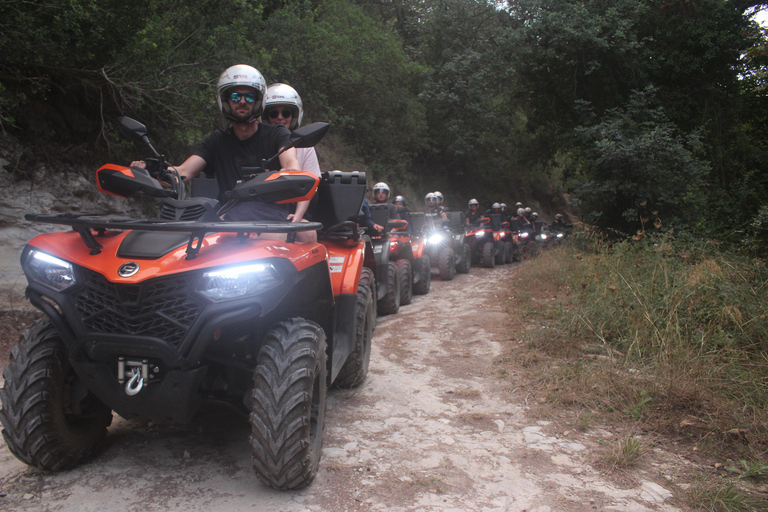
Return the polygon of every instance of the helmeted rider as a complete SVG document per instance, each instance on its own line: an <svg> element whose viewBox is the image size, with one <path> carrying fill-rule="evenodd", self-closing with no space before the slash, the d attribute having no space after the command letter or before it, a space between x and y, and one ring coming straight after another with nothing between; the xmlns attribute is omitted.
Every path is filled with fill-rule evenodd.
<svg viewBox="0 0 768 512"><path fill-rule="evenodd" d="M493 202L490 209L486 210L485 215L488 216L492 214L501 214L501 204L498 202Z"/></svg>
<svg viewBox="0 0 768 512"><path fill-rule="evenodd" d="M292 87L283 83L275 83L268 86L265 96L262 122L273 125L280 124L288 128L291 132L300 127L303 119L303 103L297 91ZM316 152L314 147L308 148L296 148L300 169L312 172L316 177L321 177L321 172ZM318 197L316 193L308 209L313 209ZM308 213L305 217L312 218Z"/></svg>
<svg viewBox="0 0 768 512"><path fill-rule="evenodd" d="M466 225L479 225L480 221L483 215L479 208L479 204L478 200L473 198L469 200L468 205L468 211L466 215Z"/></svg>
<svg viewBox="0 0 768 512"><path fill-rule="evenodd" d="M436 215L444 219L447 218L443 207L438 204L438 198L442 199L442 195L438 192L428 192L425 197L426 213Z"/></svg>
<svg viewBox="0 0 768 512"><path fill-rule="evenodd" d="M446 207L444 201L444 197L440 191L436 191L434 192L437 202L438 209L442 207L445 211Z"/></svg>
<svg viewBox="0 0 768 512"><path fill-rule="evenodd" d="M510 216L507 207L506 203L500 203L500 208L501 218L502 222L506 222L510 220Z"/></svg>
<svg viewBox="0 0 768 512"><path fill-rule="evenodd" d="M524 216L528 220L529 224L530 230L535 233L537 232L536 225L534 221L533 214L534 213L530 207L526 207Z"/></svg>
<svg viewBox="0 0 768 512"><path fill-rule="evenodd" d="M410 211L407 206L407 202L403 196L399 195L395 197L393 202L397 209L398 214L398 218L402 219L407 221L408 223L406 230L408 233L412 233L411 226Z"/></svg>
<svg viewBox="0 0 768 512"><path fill-rule="evenodd" d="M525 209L521 207L517 211L517 217L519 229L521 231L529 230L527 231L533 231L530 220L526 215Z"/></svg>
<svg viewBox="0 0 768 512"><path fill-rule="evenodd" d="M372 190L374 205L386 205L389 211L389 219L399 219L403 218L399 214L397 205L388 202L391 194L390 186L383 182L379 182L374 185Z"/></svg>
<svg viewBox="0 0 768 512"><path fill-rule="evenodd" d="M562 214L559 213L555 215L555 220L550 224L549 228L551 232L557 233L566 231L568 226L565 222Z"/></svg>
<svg viewBox="0 0 768 512"><path fill-rule="evenodd" d="M242 167L260 167L264 160L273 156L290 143L290 131L283 126L263 124L259 122L266 90L266 81L258 70L249 65L239 64L226 69L218 79L216 89L216 101L221 113L230 123L229 128L214 131L206 137L192 155L176 168L186 184L202 172L216 177L221 196L235 187L238 181L243 179ZM286 205L280 205L255 199L240 202L225 215L228 220L264 220L301 222L309 202L298 203L295 214L290 214ZM270 170L301 170L295 148L290 148L280 154ZM296 240L305 241L316 240L316 232L299 232ZM132 162L131 165L144 166L144 162Z"/></svg>

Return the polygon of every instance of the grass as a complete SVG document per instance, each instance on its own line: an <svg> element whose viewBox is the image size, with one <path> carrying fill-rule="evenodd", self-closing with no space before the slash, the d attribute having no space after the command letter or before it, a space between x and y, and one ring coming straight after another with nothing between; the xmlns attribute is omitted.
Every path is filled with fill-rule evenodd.
<svg viewBox="0 0 768 512"><path fill-rule="evenodd" d="M525 330L514 324L518 344L498 359L498 377L524 372L530 389L547 402L576 410L576 427L583 431L599 423L625 423L628 428L664 436L684 445L704 461L752 461L731 465L721 486L710 485L699 494L721 503L710 510L742 510L724 502L751 503L743 480L759 478L768 471L764 458L768 448L768 268L763 260L723 251L714 243L663 238L608 244L589 234L582 234L563 247L548 250L532 261L507 284L515 292L508 305L511 320L525 323ZM635 437L627 437L612 455L612 464L623 465L633 459Z"/></svg>

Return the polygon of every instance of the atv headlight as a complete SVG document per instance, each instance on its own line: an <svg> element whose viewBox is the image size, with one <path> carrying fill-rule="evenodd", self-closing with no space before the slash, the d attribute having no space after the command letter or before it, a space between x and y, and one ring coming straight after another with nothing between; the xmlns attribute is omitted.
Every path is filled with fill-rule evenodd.
<svg viewBox="0 0 768 512"><path fill-rule="evenodd" d="M564 234L562 233L557 233L556 237L559 238L563 238L564 236Z"/></svg>
<svg viewBox="0 0 768 512"><path fill-rule="evenodd" d="M485 236L486 232L484 231L480 231L475 234L476 239L477 238L479 238Z"/></svg>
<svg viewBox="0 0 768 512"><path fill-rule="evenodd" d="M528 238L529 236L529 232L523 232L518 236L521 238Z"/></svg>
<svg viewBox="0 0 768 512"><path fill-rule="evenodd" d="M283 282L276 270L271 264L251 264L221 269L204 273L198 288L203 295L214 301L222 301L241 298L256 295L279 285Z"/></svg>
<svg viewBox="0 0 768 512"><path fill-rule="evenodd" d="M439 233L438 233L431 235L428 240L429 244L439 244L443 239L443 235Z"/></svg>
<svg viewBox="0 0 768 512"><path fill-rule="evenodd" d="M540 236L542 240L546 240L548 238L546 234L542 233Z"/></svg>
<svg viewBox="0 0 768 512"><path fill-rule="evenodd" d="M31 249L26 255L25 260L22 266L28 278L38 283L45 285L58 291L62 291L76 283L73 266L66 261L36 249Z"/></svg>

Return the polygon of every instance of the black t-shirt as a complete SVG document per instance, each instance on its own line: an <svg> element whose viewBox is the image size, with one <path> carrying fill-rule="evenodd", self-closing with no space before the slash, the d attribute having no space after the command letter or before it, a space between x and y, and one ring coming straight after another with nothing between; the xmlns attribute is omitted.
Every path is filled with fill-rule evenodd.
<svg viewBox="0 0 768 512"><path fill-rule="evenodd" d="M481 218L483 217L483 213L478 209L477 209L473 211L470 209L467 213L466 217L468 220L470 225L474 225L479 223Z"/></svg>
<svg viewBox="0 0 768 512"><path fill-rule="evenodd" d="M258 129L254 135L245 140L239 140L235 135L231 126L224 130L216 130L205 138L194 154L203 158L206 162L205 173L216 177L219 188L222 192L232 190L238 180L242 179L241 167L261 167L263 159L272 157L282 148L290 143L290 131L282 125L272 125L260 123ZM280 164L278 159L269 170L280 170Z"/></svg>

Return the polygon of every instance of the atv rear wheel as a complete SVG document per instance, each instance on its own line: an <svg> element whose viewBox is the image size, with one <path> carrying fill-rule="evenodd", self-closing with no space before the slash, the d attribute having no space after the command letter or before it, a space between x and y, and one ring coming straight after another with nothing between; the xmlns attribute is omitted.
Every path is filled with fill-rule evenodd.
<svg viewBox="0 0 768 512"><path fill-rule="evenodd" d="M457 263L455 268L458 273L466 274L470 272L471 260L472 253L471 249L469 245L463 242L462 247L462 255L460 261Z"/></svg>
<svg viewBox="0 0 768 512"><path fill-rule="evenodd" d="M453 249L449 248L444 248L440 251L439 256L438 267L441 280L445 281L449 281L454 278L455 270L455 255Z"/></svg>
<svg viewBox="0 0 768 512"><path fill-rule="evenodd" d="M308 485L316 476L321 453L325 416L327 387L326 350L326 340L324 331L319 325L301 318L292 318L279 323L266 335L258 357L258 365L253 373L254 387L251 394L251 408L250 421L252 432L250 437L254 468L259 479L275 489L290 490L302 488Z"/></svg>
<svg viewBox="0 0 768 512"><path fill-rule="evenodd" d="M379 300L377 305L378 313L382 315L395 314L399 311L400 303L400 283L398 271L396 263L393 261L389 261L388 265L387 280L387 291L385 296Z"/></svg>
<svg viewBox="0 0 768 512"><path fill-rule="evenodd" d="M494 242L485 242L482 247L482 262L484 267L489 268L494 268L495 266L494 246Z"/></svg>
<svg viewBox="0 0 768 512"><path fill-rule="evenodd" d="M413 269L410 261L406 259L396 260L400 283L400 306L411 304L413 292Z"/></svg>
<svg viewBox="0 0 768 512"><path fill-rule="evenodd" d="M431 268L429 256L425 254L422 258L418 258L414 260L415 272L418 272L419 280L413 283L413 293L416 294L421 295L429 293L431 286Z"/></svg>
<svg viewBox="0 0 768 512"><path fill-rule="evenodd" d="M512 242L504 242L504 263L512 263L513 259L513 246Z"/></svg>
<svg viewBox="0 0 768 512"><path fill-rule="evenodd" d="M9 363L3 373L4 387L0 389L2 433L10 451L20 460L29 465L48 471L57 471L71 468L89 457L97 446L105 437L112 420L112 411L90 393L69 364L64 343L56 329L49 319L45 318L38 321L28 330L22 334L17 345L12 350Z"/></svg>
<svg viewBox="0 0 768 512"><path fill-rule="evenodd" d="M360 276L355 314L355 342L353 350L338 375L333 386L340 388L351 388L359 386L365 379L368 373L374 317L373 292L370 283L375 283L372 271L368 268L364 268Z"/></svg>

